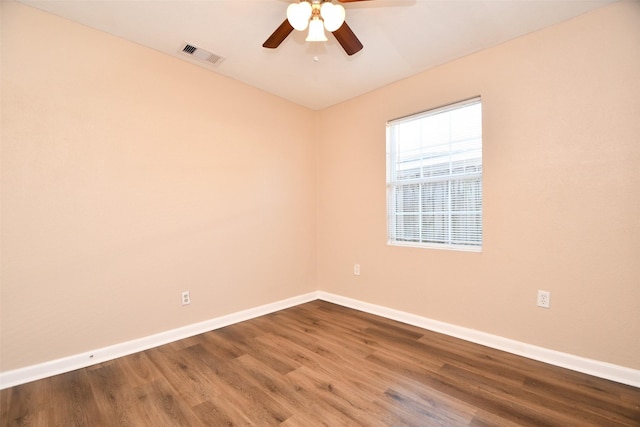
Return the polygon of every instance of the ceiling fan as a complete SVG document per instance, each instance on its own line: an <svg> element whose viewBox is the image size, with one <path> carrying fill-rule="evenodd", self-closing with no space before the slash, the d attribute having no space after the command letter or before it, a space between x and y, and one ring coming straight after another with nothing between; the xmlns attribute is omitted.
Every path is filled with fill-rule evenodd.
<svg viewBox="0 0 640 427"><path fill-rule="evenodd" d="M297 3L291 3L287 9L287 18L283 22L263 44L263 47L273 49L278 47L294 29L301 31L309 29L306 41L327 41L324 29L332 33L348 55L353 55L362 49L363 45L345 21L345 9L340 5L333 4L331 0L301 0ZM366 0L337 0L342 3L346 3Z"/></svg>

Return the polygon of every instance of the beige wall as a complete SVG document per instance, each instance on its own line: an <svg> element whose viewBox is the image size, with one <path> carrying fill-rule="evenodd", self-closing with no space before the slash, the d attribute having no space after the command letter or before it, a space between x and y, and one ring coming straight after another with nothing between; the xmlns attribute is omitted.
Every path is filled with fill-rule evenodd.
<svg viewBox="0 0 640 427"><path fill-rule="evenodd" d="M567 353L640 369L640 3L626 1L439 67L321 112L319 227L319 286L322 290ZM386 246L385 177L385 121L477 95L482 95L484 134L484 246L482 254ZM551 310L535 307L537 289L551 291ZM361 276L353 276L353 263L361 264Z"/></svg>
<svg viewBox="0 0 640 427"><path fill-rule="evenodd" d="M1 371L9 370L130 340L319 289L556 350L639 369L640 363L640 119L640 9L638 1L613 6L436 68L317 114L195 66L15 3L2 4L2 196ZM481 254L388 247L385 235L385 124L386 120L477 95L483 96L485 147L485 246ZM536 289L551 290L551 310L535 307ZM193 305L180 307L179 294L185 289L192 291ZM351 274L355 261L362 265L362 276ZM320 125L320 137L314 141L309 130Z"/></svg>
<svg viewBox="0 0 640 427"><path fill-rule="evenodd" d="M317 113L190 64L18 4L2 2L2 330L1 371L5 371L122 342L316 290L316 204L317 146L310 131L317 123ZM192 305L180 306L180 291L191 290Z"/></svg>

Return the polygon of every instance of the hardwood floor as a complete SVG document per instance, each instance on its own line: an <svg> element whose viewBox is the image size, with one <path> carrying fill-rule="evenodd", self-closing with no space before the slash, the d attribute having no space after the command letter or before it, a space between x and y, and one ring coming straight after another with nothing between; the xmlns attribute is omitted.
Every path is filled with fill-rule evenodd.
<svg viewBox="0 0 640 427"><path fill-rule="evenodd" d="M54 377L0 391L1 426L274 426L564 426L640 426L640 389L562 369L322 301L309 303L126 357Z"/></svg>

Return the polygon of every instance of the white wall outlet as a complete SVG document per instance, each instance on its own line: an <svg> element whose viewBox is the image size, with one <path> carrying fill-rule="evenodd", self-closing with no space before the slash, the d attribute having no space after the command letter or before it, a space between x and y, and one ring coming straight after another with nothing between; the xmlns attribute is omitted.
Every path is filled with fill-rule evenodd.
<svg viewBox="0 0 640 427"><path fill-rule="evenodd" d="M354 275L360 276L360 264L354 264L353 271Z"/></svg>
<svg viewBox="0 0 640 427"><path fill-rule="evenodd" d="M538 290L537 297L537 306L544 308L550 308L550 293L551 292L547 291Z"/></svg>
<svg viewBox="0 0 640 427"><path fill-rule="evenodd" d="M191 303L190 294L190 292L189 291L185 291L181 293L182 297L182 305L187 305Z"/></svg>

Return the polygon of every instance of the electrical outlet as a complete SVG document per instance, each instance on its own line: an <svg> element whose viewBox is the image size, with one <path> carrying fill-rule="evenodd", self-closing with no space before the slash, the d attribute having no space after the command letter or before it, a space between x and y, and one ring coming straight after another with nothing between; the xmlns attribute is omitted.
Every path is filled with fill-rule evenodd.
<svg viewBox="0 0 640 427"><path fill-rule="evenodd" d="M359 276L360 274L360 265L358 264L354 264L354 269L353 271L354 275L355 275Z"/></svg>
<svg viewBox="0 0 640 427"><path fill-rule="evenodd" d="M550 308L550 293L551 292L547 291L538 290L537 299L537 306L544 308Z"/></svg>
<svg viewBox="0 0 640 427"><path fill-rule="evenodd" d="M182 297L182 305L187 305L191 303L190 294L190 292L189 291L185 291L181 293Z"/></svg>

